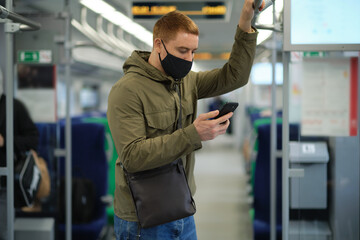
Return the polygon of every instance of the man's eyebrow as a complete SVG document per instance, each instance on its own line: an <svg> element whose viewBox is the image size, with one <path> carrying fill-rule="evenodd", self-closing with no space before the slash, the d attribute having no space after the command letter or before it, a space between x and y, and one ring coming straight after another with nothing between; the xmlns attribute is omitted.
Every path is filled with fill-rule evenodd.
<svg viewBox="0 0 360 240"><path fill-rule="evenodd" d="M199 48L192 49L187 47L181 46L180 46L176 48L180 49L193 50L194 51L198 49Z"/></svg>

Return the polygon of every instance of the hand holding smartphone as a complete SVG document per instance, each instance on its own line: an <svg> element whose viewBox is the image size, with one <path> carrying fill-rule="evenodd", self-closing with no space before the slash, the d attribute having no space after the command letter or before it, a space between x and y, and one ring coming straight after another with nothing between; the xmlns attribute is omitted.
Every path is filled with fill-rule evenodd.
<svg viewBox="0 0 360 240"><path fill-rule="evenodd" d="M238 103L236 102L227 102L222 108L219 113L214 119L217 119L231 112L234 112L237 107L238 107ZM223 124L222 122L221 124Z"/></svg>

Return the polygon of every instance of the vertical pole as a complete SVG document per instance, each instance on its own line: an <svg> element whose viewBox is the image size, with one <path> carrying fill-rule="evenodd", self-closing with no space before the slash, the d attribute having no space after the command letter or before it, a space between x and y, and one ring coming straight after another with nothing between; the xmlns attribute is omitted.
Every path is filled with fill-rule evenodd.
<svg viewBox="0 0 360 240"><path fill-rule="evenodd" d="M283 52L283 114L282 137L282 196L282 240L288 240L289 234L289 177L288 173L289 165L289 85L290 87L289 80L289 70L290 56L290 52Z"/></svg>
<svg viewBox="0 0 360 240"><path fill-rule="evenodd" d="M14 240L14 186L13 182L14 176L13 177L14 160L14 141L13 108L14 87L13 74L14 67L13 50L13 33L7 32L5 33L6 59L6 69L5 73L6 89L6 132L6 149L7 183L7 234L9 240ZM12 11L13 1L11 0L6 0L6 8L10 11Z"/></svg>
<svg viewBox="0 0 360 240"><path fill-rule="evenodd" d="M271 127L270 155L270 213L270 240L276 240L276 178L276 168L277 162L276 158L277 144L277 124L276 117L277 119L276 108L276 84L275 77L276 55L276 36L274 31L273 34L273 38L272 61L272 84L271 88L272 104Z"/></svg>
<svg viewBox="0 0 360 240"><path fill-rule="evenodd" d="M277 124L276 101L276 57L277 53L276 46L276 33L277 32L273 31L272 40L272 79L271 92L272 92L271 96L272 104L271 127L270 163L270 223L270 240L276 240L276 208L277 210L276 202L277 193L276 195L277 188L276 186L277 172L276 170L277 162L276 154L277 150ZM275 8L275 4L273 4L273 24L275 25L276 21Z"/></svg>
<svg viewBox="0 0 360 240"><path fill-rule="evenodd" d="M65 40L64 44L65 48L65 67L66 89L66 115L65 136L66 158L65 169L66 201L66 240L72 240L72 201L71 197L72 193L72 161L71 157L72 149L72 144L71 140L72 133L71 129L70 106L70 93L72 81L71 78L71 34L70 36L71 28L71 17L70 12L69 1L65 1Z"/></svg>

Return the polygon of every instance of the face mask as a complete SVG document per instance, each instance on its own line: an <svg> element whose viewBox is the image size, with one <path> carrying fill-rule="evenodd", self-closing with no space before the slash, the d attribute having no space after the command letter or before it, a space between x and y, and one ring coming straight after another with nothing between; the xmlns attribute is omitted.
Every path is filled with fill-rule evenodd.
<svg viewBox="0 0 360 240"><path fill-rule="evenodd" d="M188 74L191 69L192 65L192 61L188 61L177 57L169 53L166 48L162 40L161 41L167 53L167 56L162 60L161 61L160 54L159 52L159 59L164 70L167 74L171 76L175 79L180 79L184 77Z"/></svg>

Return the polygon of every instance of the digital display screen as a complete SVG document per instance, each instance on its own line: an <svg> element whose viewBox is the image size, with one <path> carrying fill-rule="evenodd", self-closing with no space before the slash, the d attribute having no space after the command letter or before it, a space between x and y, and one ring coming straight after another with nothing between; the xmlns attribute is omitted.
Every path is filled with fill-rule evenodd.
<svg viewBox="0 0 360 240"><path fill-rule="evenodd" d="M203 1L199 2L189 1L180 2L166 1L152 1L148 2L134 2L132 8L133 19L151 19L158 18L167 13L176 10L181 12L193 19L225 19L227 8L224 2L220 1Z"/></svg>
<svg viewBox="0 0 360 240"><path fill-rule="evenodd" d="M22 64L18 64L17 67L18 85L18 89L32 89L37 88L46 89L50 89L54 88L55 71L53 65L40 65Z"/></svg>
<svg viewBox="0 0 360 240"><path fill-rule="evenodd" d="M284 28L285 39L284 46L284 50L360 50L360 15L357 10L360 9L360 0L344 0L340 1L336 0L292 0L290 1L285 1Z"/></svg>

